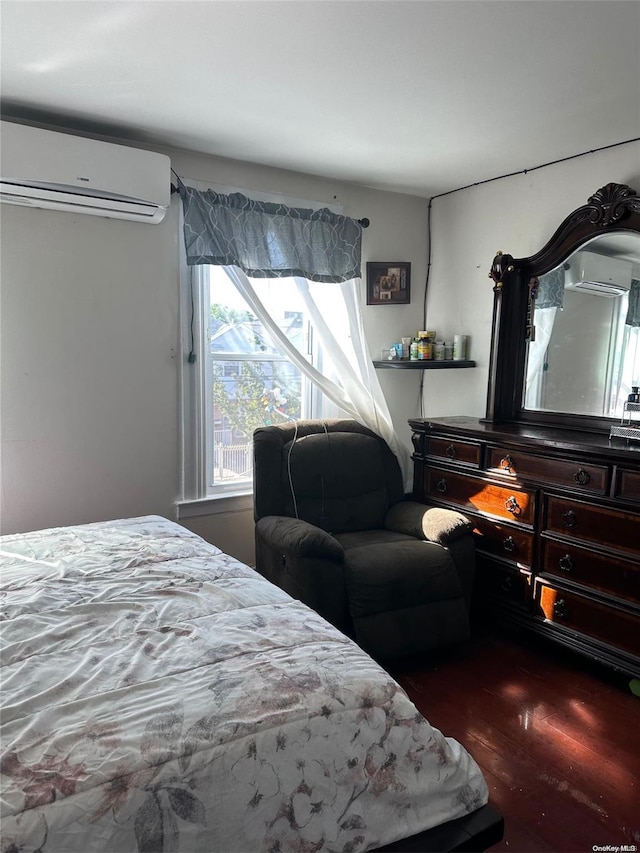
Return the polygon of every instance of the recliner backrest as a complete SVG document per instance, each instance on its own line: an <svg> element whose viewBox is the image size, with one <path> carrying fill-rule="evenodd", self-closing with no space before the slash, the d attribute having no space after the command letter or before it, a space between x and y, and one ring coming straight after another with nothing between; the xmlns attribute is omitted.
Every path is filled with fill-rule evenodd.
<svg viewBox="0 0 640 853"><path fill-rule="evenodd" d="M403 498L402 474L396 458L384 440L354 420L329 420L324 421L299 421L294 424L260 428L254 432L254 516L256 520L266 515L282 515L297 517L335 533L376 528L381 526L387 508Z"/></svg>

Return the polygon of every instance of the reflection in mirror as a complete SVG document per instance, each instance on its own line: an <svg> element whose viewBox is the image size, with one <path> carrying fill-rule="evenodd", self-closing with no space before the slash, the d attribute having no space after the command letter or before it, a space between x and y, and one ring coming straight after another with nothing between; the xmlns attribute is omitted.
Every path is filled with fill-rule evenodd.
<svg viewBox="0 0 640 853"><path fill-rule="evenodd" d="M557 268L539 277L534 314L534 339L529 342L523 404L525 409L534 411L563 412L619 418L632 387L640 385L640 237L630 232L597 237L582 247Z"/></svg>

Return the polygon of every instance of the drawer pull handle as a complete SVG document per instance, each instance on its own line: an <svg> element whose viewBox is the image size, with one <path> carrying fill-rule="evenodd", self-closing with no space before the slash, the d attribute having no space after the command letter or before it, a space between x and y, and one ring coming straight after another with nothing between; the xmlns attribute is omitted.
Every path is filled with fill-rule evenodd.
<svg viewBox="0 0 640 853"><path fill-rule="evenodd" d="M515 516L519 516L521 514L522 510L514 496L510 496L505 502L505 507L508 512Z"/></svg>
<svg viewBox="0 0 640 853"><path fill-rule="evenodd" d="M512 536L508 536L503 542L503 547L505 551L511 553L516 550L516 543Z"/></svg>
<svg viewBox="0 0 640 853"><path fill-rule="evenodd" d="M513 578L510 576L505 576L502 580L500 586L501 590L506 593L512 592L513 588Z"/></svg>
<svg viewBox="0 0 640 853"><path fill-rule="evenodd" d="M571 555L567 554L559 559L559 567L563 572L570 573L573 569L573 564L570 556Z"/></svg>
<svg viewBox="0 0 640 853"><path fill-rule="evenodd" d="M553 613L556 618L565 619L567 616L567 608L566 603L562 598L553 603Z"/></svg>
<svg viewBox="0 0 640 853"><path fill-rule="evenodd" d="M452 444L447 447L445 451L445 455L451 460L455 459L456 455L456 450L455 446Z"/></svg>
<svg viewBox="0 0 640 853"><path fill-rule="evenodd" d="M589 473L583 469L579 469L574 475L574 481L579 485L586 485L590 482L591 478Z"/></svg>
<svg viewBox="0 0 640 853"><path fill-rule="evenodd" d="M563 525L567 528L571 528L575 527L577 523L577 519L576 515L573 511L569 510L562 513L562 521Z"/></svg>
<svg viewBox="0 0 640 853"><path fill-rule="evenodd" d="M443 478L438 481L436 485L437 491L443 494L447 491L447 486L446 482Z"/></svg>
<svg viewBox="0 0 640 853"><path fill-rule="evenodd" d="M509 454L506 454L500 461L499 467L504 470L511 474L514 469L515 465L514 467L513 461Z"/></svg>

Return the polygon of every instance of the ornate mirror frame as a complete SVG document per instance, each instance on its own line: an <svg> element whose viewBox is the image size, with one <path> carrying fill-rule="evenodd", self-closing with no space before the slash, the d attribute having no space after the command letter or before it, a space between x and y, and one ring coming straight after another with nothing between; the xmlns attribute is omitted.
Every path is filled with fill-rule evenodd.
<svg viewBox="0 0 640 853"><path fill-rule="evenodd" d="M597 236L623 232L640 232L640 196L628 186L610 182L593 194L586 203L568 215L545 246L536 254L526 258L515 259L510 255L498 251L488 276L494 281L494 297L491 350L486 415L485 420L494 423L515 421L602 432L608 430L613 421L609 418L558 412L525 411L522 404L527 346L533 320L534 300L539 276L554 269L580 247Z"/></svg>

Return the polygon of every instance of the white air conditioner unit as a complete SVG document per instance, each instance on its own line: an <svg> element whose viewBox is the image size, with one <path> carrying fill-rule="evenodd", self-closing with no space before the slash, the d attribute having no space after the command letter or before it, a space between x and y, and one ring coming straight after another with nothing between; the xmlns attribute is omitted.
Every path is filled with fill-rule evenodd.
<svg viewBox="0 0 640 853"><path fill-rule="evenodd" d="M592 252L584 251L578 253L570 260L570 267L566 279L566 287L569 289L607 297L615 297L623 295L630 289L632 274L632 265L629 261Z"/></svg>
<svg viewBox="0 0 640 853"><path fill-rule="evenodd" d="M25 206L44 208L152 223L158 223L163 219L170 202L170 159L166 155L43 129L2 121L0 125L0 201Z"/></svg>

